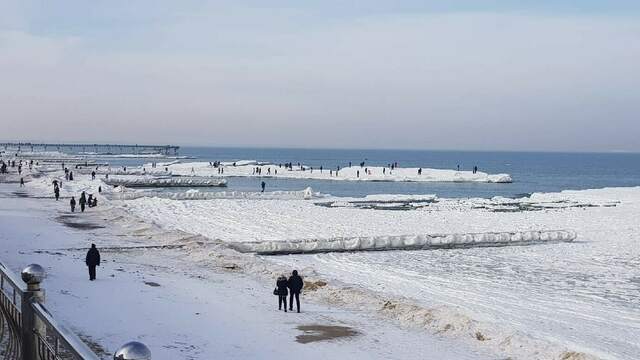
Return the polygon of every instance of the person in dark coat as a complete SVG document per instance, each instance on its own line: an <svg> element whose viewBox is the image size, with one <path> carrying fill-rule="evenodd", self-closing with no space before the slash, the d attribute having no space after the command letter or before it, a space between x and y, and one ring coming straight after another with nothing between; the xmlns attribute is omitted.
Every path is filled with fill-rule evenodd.
<svg viewBox="0 0 640 360"><path fill-rule="evenodd" d="M60 196L60 190L58 186L55 186L54 189L54 193L56 201L58 201Z"/></svg>
<svg viewBox="0 0 640 360"><path fill-rule="evenodd" d="M92 244L90 249L88 251L86 257L86 264L89 270L90 281L96 280L96 266L100 266L100 254L97 249L95 244Z"/></svg>
<svg viewBox="0 0 640 360"><path fill-rule="evenodd" d="M76 201L74 197L72 195L72 197L70 201L71 212L75 212Z"/></svg>
<svg viewBox="0 0 640 360"><path fill-rule="evenodd" d="M87 201L86 196L84 190L81 194L79 201L80 207L81 208L81 212L84 212Z"/></svg>
<svg viewBox="0 0 640 360"><path fill-rule="evenodd" d="M261 183L261 192L264 192L265 190L266 184L263 180Z"/></svg>
<svg viewBox="0 0 640 360"><path fill-rule="evenodd" d="M286 276L282 275L277 279L277 280L276 284L277 288L276 290L278 295L279 301L278 300L279 306L279 310L281 310L283 306L284 308L284 312L287 312L287 301L286 299L288 294L287 285L288 287L288 282Z"/></svg>
<svg viewBox="0 0 640 360"><path fill-rule="evenodd" d="M304 284L302 278L298 274L297 270L293 270L292 275L287 281L287 285L290 290L289 309L291 311L293 311L293 301L295 296L297 311L300 314L300 303L299 296Z"/></svg>

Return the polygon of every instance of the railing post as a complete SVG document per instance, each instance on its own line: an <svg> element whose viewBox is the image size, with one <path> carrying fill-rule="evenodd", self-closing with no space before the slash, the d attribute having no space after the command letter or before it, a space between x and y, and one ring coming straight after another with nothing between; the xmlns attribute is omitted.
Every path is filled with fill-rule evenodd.
<svg viewBox="0 0 640 360"><path fill-rule="evenodd" d="M44 290L40 288L40 284L46 276L44 268L37 264L31 264L24 269L21 274L23 280L27 285L27 290L21 296L22 325L21 329L22 333L22 348L23 360L38 360L38 336L46 337L46 326L40 318L36 316L32 306L33 302L44 303L45 299Z"/></svg>

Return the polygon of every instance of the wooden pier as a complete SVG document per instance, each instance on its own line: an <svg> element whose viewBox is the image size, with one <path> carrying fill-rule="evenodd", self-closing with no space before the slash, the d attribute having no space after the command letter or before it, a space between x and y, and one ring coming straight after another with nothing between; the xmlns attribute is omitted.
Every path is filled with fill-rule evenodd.
<svg viewBox="0 0 640 360"><path fill-rule="evenodd" d="M69 144L17 142L0 143L0 148L4 150L33 151L57 151L69 153L85 153L89 152L99 154L113 155L120 154L151 154L174 155L178 155L179 146L169 145L143 145L105 144Z"/></svg>

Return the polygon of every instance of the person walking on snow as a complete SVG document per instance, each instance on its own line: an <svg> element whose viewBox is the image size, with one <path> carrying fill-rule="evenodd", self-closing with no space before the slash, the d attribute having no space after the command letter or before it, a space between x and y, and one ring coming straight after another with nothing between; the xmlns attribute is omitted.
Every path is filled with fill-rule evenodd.
<svg viewBox="0 0 640 360"><path fill-rule="evenodd" d="M71 212L75 212L76 201L74 197L72 195L72 197L70 201Z"/></svg>
<svg viewBox="0 0 640 360"><path fill-rule="evenodd" d="M261 183L261 192L264 193L266 185L266 184L263 180Z"/></svg>
<svg viewBox="0 0 640 360"><path fill-rule="evenodd" d="M90 282L96 279L96 266L100 266L100 254L97 249L95 244L92 244L90 249L88 250L85 262L88 267L89 271Z"/></svg>
<svg viewBox="0 0 640 360"><path fill-rule="evenodd" d="M24 187L25 186L24 179L22 176L20 179L20 187Z"/></svg>
<svg viewBox="0 0 640 360"><path fill-rule="evenodd" d="M279 306L279 310L281 310L284 305L284 312L287 312L287 300L286 300L288 293L287 287L288 283L287 279L285 275L282 275L277 279L275 293L277 294L279 299L278 302Z"/></svg>
<svg viewBox="0 0 640 360"><path fill-rule="evenodd" d="M297 270L293 270L292 275L287 281L287 285L290 290L289 309L291 311L293 311L293 302L295 296L297 312L300 313L300 303L299 296L302 289L304 285L302 278L298 274Z"/></svg>

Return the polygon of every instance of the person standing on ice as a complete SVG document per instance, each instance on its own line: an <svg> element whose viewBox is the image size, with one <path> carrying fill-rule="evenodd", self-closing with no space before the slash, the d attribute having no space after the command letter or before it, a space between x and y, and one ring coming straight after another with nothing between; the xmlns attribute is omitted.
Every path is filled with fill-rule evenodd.
<svg viewBox="0 0 640 360"><path fill-rule="evenodd" d="M287 285L290 290L289 309L291 311L293 311L293 302L295 297L296 302L297 312L300 313L300 303L299 296L304 284L302 278L298 274L297 270L293 270L292 275L287 281Z"/></svg>
<svg viewBox="0 0 640 360"><path fill-rule="evenodd" d="M261 183L261 192L264 193L266 185L266 184L263 180Z"/></svg>
<svg viewBox="0 0 640 360"><path fill-rule="evenodd" d="M87 200L86 197L84 190L81 194L79 201L80 206L81 210L81 212L84 212Z"/></svg>
<svg viewBox="0 0 640 360"><path fill-rule="evenodd" d="M87 253L85 262L89 269L89 273L90 281L96 280L96 266L100 266L100 254L95 245L93 243Z"/></svg>
<svg viewBox="0 0 640 360"><path fill-rule="evenodd" d="M70 204L71 212L75 212L76 201L74 197L72 195L71 201L70 199Z"/></svg>
<svg viewBox="0 0 640 360"><path fill-rule="evenodd" d="M54 195L57 202L59 199L60 194L60 190L58 186L57 187L57 183L54 187Z"/></svg>
<svg viewBox="0 0 640 360"><path fill-rule="evenodd" d="M287 312L287 299L288 291L287 289L288 281L285 275L281 275L277 280L276 284L276 288L275 292L278 296L279 300L278 299L279 309L280 311L284 305L284 312Z"/></svg>
<svg viewBox="0 0 640 360"><path fill-rule="evenodd" d="M91 174L92 180L95 180L96 174L95 170L94 172L93 170Z"/></svg>

